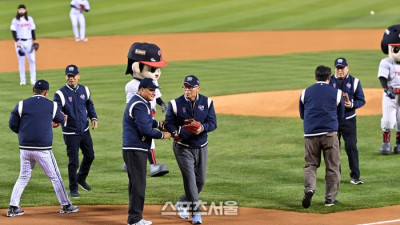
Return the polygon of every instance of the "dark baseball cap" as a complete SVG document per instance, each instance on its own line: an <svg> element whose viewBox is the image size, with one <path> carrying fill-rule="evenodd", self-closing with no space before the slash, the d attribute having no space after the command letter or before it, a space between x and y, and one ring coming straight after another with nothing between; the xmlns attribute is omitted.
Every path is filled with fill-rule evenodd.
<svg viewBox="0 0 400 225"><path fill-rule="evenodd" d="M24 4L20 4L17 9L23 8L26 9L26 6Z"/></svg>
<svg viewBox="0 0 400 225"><path fill-rule="evenodd" d="M168 65L168 64L162 57L162 50L156 45L151 43L141 42L136 42L132 44L128 53L128 59L141 62L141 63L154 67L164 67Z"/></svg>
<svg viewBox="0 0 400 225"><path fill-rule="evenodd" d="M161 87L158 86L154 84L154 83L153 79L149 78L145 78L142 80L141 81L139 85L139 89L142 88L160 89Z"/></svg>
<svg viewBox="0 0 400 225"><path fill-rule="evenodd" d="M337 67L347 67L348 65L348 64L345 58L341 57L336 59L334 64L336 68Z"/></svg>
<svg viewBox="0 0 400 225"><path fill-rule="evenodd" d="M185 77L184 82L182 83L187 84L193 87L196 87L200 85L200 82L197 77L193 75L188 75L190 76Z"/></svg>
<svg viewBox="0 0 400 225"><path fill-rule="evenodd" d="M65 75L73 75L75 76L79 74L79 68L75 65L71 65L73 64L69 65L68 65L65 70Z"/></svg>
<svg viewBox="0 0 400 225"><path fill-rule="evenodd" d="M49 83L45 80L37 80L39 81L35 81L37 82L35 83L33 88L37 90L49 90Z"/></svg>

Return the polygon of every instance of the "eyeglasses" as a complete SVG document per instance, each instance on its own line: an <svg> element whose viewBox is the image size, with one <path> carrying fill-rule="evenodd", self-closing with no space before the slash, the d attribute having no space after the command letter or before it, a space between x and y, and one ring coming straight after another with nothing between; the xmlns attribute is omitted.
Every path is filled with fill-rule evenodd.
<svg viewBox="0 0 400 225"><path fill-rule="evenodd" d="M199 86L193 87L192 86L190 87L182 86L182 89L185 91L191 91L195 88Z"/></svg>

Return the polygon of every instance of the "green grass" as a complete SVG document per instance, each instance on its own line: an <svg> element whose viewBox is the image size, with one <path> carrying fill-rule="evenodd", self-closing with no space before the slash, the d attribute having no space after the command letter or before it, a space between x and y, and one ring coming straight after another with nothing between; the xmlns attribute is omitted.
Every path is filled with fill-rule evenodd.
<svg viewBox="0 0 400 225"><path fill-rule="evenodd" d="M303 186L304 146L302 122L300 118L283 118L227 115L218 115L218 129L210 134L207 178L205 187L201 195L202 200L208 202L237 201L240 206L281 209L293 211L324 213L390 205L400 204L398 187L400 183L395 172L399 160L397 155L381 156L378 151L381 142L380 123L380 116L358 116L358 143L360 154L361 177L366 183L360 187L349 184L348 177L349 172L346 153L342 149L342 184L339 191L340 206L334 207L319 207L323 204L324 184L324 164L318 171L318 189L310 209L304 211L301 206ZM182 79L189 74L195 74L201 80L201 93L211 96L250 92L305 88L314 83L314 68L321 64L332 66L336 57L343 56L347 58L351 66L350 73L361 79L364 88L378 88L377 69L382 54L378 51L337 51L327 52L241 58L184 62L172 62L162 70L163 74L160 79L164 102L180 95ZM78 205L89 204L128 204L127 175L121 171L123 162L121 153L122 117L125 104L124 87L131 77L124 76L125 64L115 66L91 67L81 67L81 83L90 86L99 119L99 128L92 133L96 156L88 181L93 188L91 193L81 191L81 198L73 201ZM7 208L13 186L19 174L19 156L17 136L9 130L7 122L11 111L18 101L31 96L31 86L18 86L19 78L16 73L0 73L0 99L0 141L2 145L0 157L0 171L6 171L0 175L1 184L0 193L0 208ZM157 141L156 155L160 163L167 164L170 170L168 175L158 178L148 178L146 197L146 204L163 204L168 201L174 202L183 192L181 176L173 155L170 141ZM51 183L45 176L41 169L37 166L21 200L21 206L58 205ZM54 130L54 151L63 177L67 185L67 158L60 127ZM63 69L40 71L38 78L50 81L50 99L56 90L65 83ZM159 112L156 117L162 120L164 115Z"/></svg>
<svg viewBox="0 0 400 225"><path fill-rule="evenodd" d="M278 30L329 29L378 28L385 28L398 22L398 12L400 8L396 1L388 0L375 1L371 0L305 0L301 1L295 0L207 0L197 1L175 0L137 0L133 1L119 0L97 0L90 1L91 7L90 13L86 13L87 29L87 36L102 35L109 35L163 33L200 32L247 31L262 30ZM38 39L52 37L72 37L72 32L69 14L69 1L55 0L27 0L23 2L27 7L28 12L35 20L37 26L36 33ZM17 11L18 2L0 0L0 39L11 39L10 24ZM375 11L375 16L369 15L371 10Z"/></svg>

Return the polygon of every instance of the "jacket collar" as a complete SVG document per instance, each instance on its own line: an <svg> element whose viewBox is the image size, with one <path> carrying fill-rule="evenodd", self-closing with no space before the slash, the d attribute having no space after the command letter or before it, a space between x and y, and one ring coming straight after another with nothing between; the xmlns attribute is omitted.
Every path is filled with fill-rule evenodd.
<svg viewBox="0 0 400 225"><path fill-rule="evenodd" d="M137 96L145 102L148 103L150 102L148 101L142 97L142 96L137 93L138 94L134 94Z"/></svg>
<svg viewBox="0 0 400 225"><path fill-rule="evenodd" d="M73 91L75 91L79 89L80 85L78 84L76 88L74 88L68 85L68 84L64 85L69 89Z"/></svg>

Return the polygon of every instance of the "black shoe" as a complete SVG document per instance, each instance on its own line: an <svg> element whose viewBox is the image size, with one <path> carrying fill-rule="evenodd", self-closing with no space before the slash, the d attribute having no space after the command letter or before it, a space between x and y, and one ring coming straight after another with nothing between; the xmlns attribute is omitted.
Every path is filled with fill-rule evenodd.
<svg viewBox="0 0 400 225"><path fill-rule="evenodd" d="M79 186L83 189L87 191L91 191L92 190L90 186L84 181L80 181L78 180L77 182Z"/></svg>
<svg viewBox="0 0 400 225"><path fill-rule="evenodd" d="M325 202L325 206L329 206L327 207L335 205L339 203L337 200L326 200Z"/></svg>
<svg viewBox="0 0 400 225"><path fill-rule="evenodd" d="M20 207L14 206L10 206L8 211L7 213L7 217L12 217L19 216L24 214L24 212Z"/></svg>
<svg viewBox="0 0 400 225"><path fill-rule="evenodd" d="M308 190L305 194L302 202L302 206L305 208L309 208L310 207L312 198L314 194L314 191L312 190Z"/></svg>
<svg viewBox="0 0 400 225"><path fill-rule="evenodd" d="M71 197L75 198L79 198L80 196L78 192L79 191L70 191L70 193Z"/></svg>
<svg viewBox="0 0 400 225"><path fill-rule="evenodd" d="M62 207L60 211L61 214L66 214L78 212L79 208L78 210L78 207L71 204L67 205L62 206Z"/></svg>
<svg viewBox="0 0 400 225"><path fill-rule="evenodd" d="M363 184L363 181L359 179L353 179L353 177L350 181L350 183L355 185L359 185Z"/></svg>

